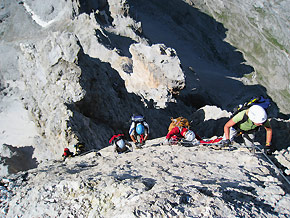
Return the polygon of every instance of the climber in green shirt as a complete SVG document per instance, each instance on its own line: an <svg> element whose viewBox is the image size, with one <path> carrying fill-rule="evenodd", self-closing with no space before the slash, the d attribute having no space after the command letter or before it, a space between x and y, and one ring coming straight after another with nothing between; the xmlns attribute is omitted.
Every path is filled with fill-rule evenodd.
<svg viewBox="0 0 290 218"><path fill-rule="evenodd" d="M228 146L233 140L235 136L237 136L241 134L247 147L253 147L254 145L253 141L255 137L255 133L261 126L265 128L266 132L266 150L265 148L267 154L271 154L273 149L271 145L272 135L272 129L269 121L267 118L267 114L263 107L258 105L254 105L247 109L242 111L237 114L225 124L224 129L224 135L222 143L224 146Z"/></svg>

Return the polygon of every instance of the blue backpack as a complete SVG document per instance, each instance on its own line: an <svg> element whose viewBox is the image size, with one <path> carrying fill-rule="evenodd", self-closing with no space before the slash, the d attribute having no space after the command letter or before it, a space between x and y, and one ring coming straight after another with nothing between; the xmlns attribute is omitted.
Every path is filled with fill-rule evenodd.
<svg viewBox="0 0 290 218"><path fill-rule="evenodd" d="M258 97L254 97L249 100L251 101L248 101L243 104L241 104L234 108L232 113L231 118L241 111L249 108L254 105L258 105L264 108L267 113L267 109L270 107L271 103L271 100L262 96Z"/></svg>

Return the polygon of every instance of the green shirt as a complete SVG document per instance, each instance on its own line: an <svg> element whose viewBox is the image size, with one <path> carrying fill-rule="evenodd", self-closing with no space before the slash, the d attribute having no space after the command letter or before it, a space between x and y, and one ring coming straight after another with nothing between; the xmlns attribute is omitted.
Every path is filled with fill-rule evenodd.
<svg viewBox="0 0 290 218"><path fill-rule="evenodd" d="M249 131L254 129L258 127L248 118L246 121L238 125L239 129L243 131ZM237 123L243 120L243 118L245 114L248 110L249 109L245 110L244 110L235 115L232 119L235 123ZM267 120L263 125L264 127L271 128L271 126L269 120Z"/></svg>

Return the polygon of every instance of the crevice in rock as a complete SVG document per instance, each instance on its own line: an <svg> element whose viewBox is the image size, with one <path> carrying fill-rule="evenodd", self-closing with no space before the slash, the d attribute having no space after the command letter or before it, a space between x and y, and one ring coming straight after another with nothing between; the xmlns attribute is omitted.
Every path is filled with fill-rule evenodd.
<svg viewBox="0 0 290 218"><path fill-rule="evenodd" d="M211 105L213 104L203 96L200 94L187 94L180 96L180 98L184 103L187 107L188 106L198 109L206 105Z"/></svg>

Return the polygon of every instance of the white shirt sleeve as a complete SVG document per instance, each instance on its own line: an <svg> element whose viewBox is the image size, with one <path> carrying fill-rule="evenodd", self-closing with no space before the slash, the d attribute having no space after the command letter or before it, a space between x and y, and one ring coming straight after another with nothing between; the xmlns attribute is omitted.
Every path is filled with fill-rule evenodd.
<svg viewBox="0 0 290 218"><path fill-rule="evenodd" d="M148 123L144 121L143 123L145 128L147 129L147 134L149 134L149 127Z"/></svg>
<svg viewBox="0 0 290 218"><path fill-rule="evenodd" d="M129 130L129 135L133 135L135 131L135 122L132 122Z"/></svg>

